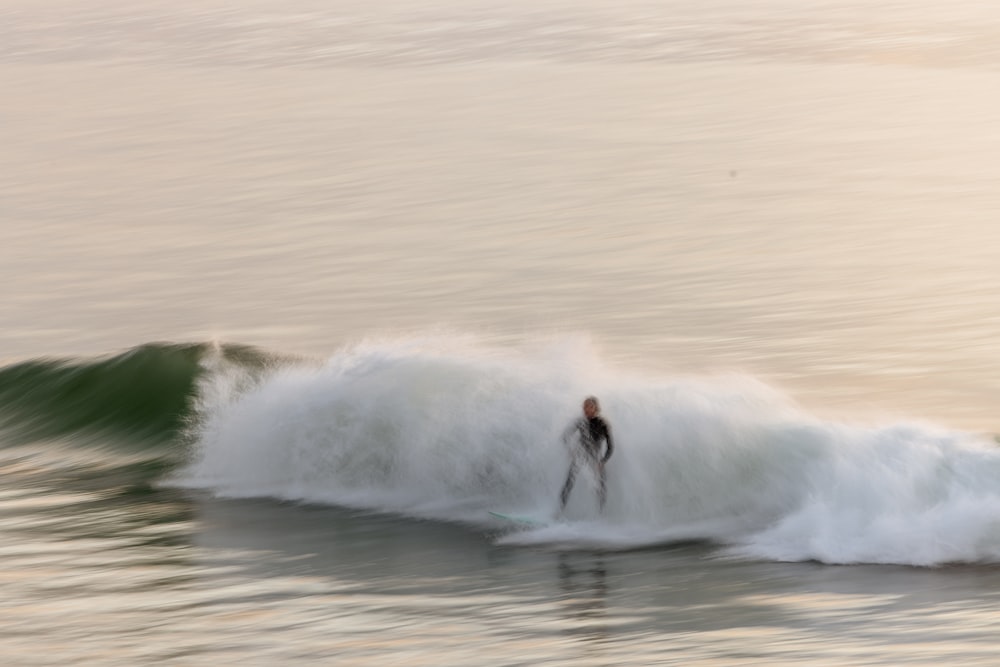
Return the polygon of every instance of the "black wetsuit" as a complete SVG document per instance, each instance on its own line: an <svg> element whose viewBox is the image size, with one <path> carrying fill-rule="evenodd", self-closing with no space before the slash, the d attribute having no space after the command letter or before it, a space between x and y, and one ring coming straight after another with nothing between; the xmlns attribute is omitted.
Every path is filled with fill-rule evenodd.
<svg viewBox="0 0 1000 667"><path fill-rule="evenodd" d="M603 465L611 456L614 449L614 445L610 427L606 421L600 416L590 418L582 418L576 421L564 434L563 439L566 443L574 435L578 435L581 447L595 467L598 478L598 496L602 511L606 501L606 477ZM580 462L579 457L574 455L572 459L565 483L560 494L561 507L565 507L574 484ZM602 457L601 452L602 444L606 445Z"/></svg>

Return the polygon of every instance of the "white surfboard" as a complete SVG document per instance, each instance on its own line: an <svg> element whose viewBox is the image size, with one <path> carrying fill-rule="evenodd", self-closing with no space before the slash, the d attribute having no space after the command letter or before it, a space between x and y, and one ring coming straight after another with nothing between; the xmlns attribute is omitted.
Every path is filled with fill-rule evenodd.
<svg viewBox="0 0 1000 667"><path fill-rule="evenodd" d="M531 517L519 515L504 514L499 512L489 511L490 515L499 519L529 527L543 527L549 525L551 521L540 518Z"/></svg>

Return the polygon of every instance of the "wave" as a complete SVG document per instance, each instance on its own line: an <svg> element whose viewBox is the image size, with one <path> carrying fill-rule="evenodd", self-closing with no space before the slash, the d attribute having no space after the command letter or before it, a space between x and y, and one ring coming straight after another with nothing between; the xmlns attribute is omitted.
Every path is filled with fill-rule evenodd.
<svg viewBox="0 0 1000 667"><path fill-rule="evenodd" d="M469 524L498 535L501 542L578 548L625 549L698 539L720 544L726 556L775 560L930 565L1000 560L1000 453L990 439L920 423L860 426L822 420L807 413L778 391L748 377L677 378L640 376L610 368L584 340L561 340L498 349L466 337L442 336L364 342L344 349L324 362L276 367L251 382L235 368L203 376L198 396L193 457L172 482L235 497L262 496L313 503L325 503ZM569 455L558 437L587 394L598 394L617 435L618 449L608 465L608 506L600 515L591 479L579 481L562 521L544 528L506 533L487 510L553 516Z"/></svg>
<svg viewBox="0 0 1000 667"><path fill-rule="evenodd" d="M493 346L473 337L440 334L364 341L343 348L327 359L305 359L240 345L155 343L99 359L36 359L0 369L0 439L7 446L56 442L73 447L109 446L122 467L133 452L160 462L147 470L163 483L229 497L262 497L341 506L465 524L495 536L500 543L583 549L628 549L695 540L718 544L720 555L768 560L929 565L962 562L1000 562L1000 450L990 438L918 422L863 425L817 418L776 389L747 376L682 377L641 375L614 368L583 338L529 341L517 346ZM545 527L514 531L489 516L490 510L542 517L554 517L570 455L559 439L567 423L578 415L583 396L597 394L616 433L616 451L608 466L608 506L599 513L593 479L582 474L562 518Z"/></svg>
<svg viewBox="0 0 1000 667"><path fill-rule="evenodd" d="M246 346L209 343L187 344L152 343L139 346L119 354L95 359L32 359L0 369L0 431L3 443L9 446L73 436L75 442L93 441L155 445L175 442L188 425L199 379L206 370L206 364L233 363L248 369L262 368L271 356Z"/></svg>

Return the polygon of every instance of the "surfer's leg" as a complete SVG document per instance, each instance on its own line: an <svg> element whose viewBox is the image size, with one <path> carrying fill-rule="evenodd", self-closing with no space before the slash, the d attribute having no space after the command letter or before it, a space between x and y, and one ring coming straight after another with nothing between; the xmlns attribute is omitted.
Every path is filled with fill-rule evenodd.
<svg viewBox="0 0 1000 667"><path fill-rule="evenodd" d="M578 467L578 462L575 457L571 462L566 479L561 491L560 496L561 507L564 509L567 503L569 496L574 485Z"/></svg>
<svg viewBox="0 0 1000 667"><path fill-rule="evenodd" d="M598 464L597 468L598 486L598 495L600 511L603 512L606 502L607 493L606 478L606 472L603 465Z"/></svg>

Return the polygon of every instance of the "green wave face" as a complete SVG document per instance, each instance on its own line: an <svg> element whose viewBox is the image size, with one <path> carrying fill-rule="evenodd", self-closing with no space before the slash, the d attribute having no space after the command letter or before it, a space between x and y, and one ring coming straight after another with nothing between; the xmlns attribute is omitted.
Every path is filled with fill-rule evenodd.
<svg viewBox="0 0 1000 667"><path fill-rule="evenodd" d="M153 343L139 346L117 355L95 359L34 359L0 369L0 443L11 446L71 436L93 436L102 442L129 443L134 447L154 447L176 441L191 418L198 380L205 371L203 362L208 355L220 355L226 361L249 367L259 367L266 363L266 354L249 347L203 343L182 344Z"/></svg>

